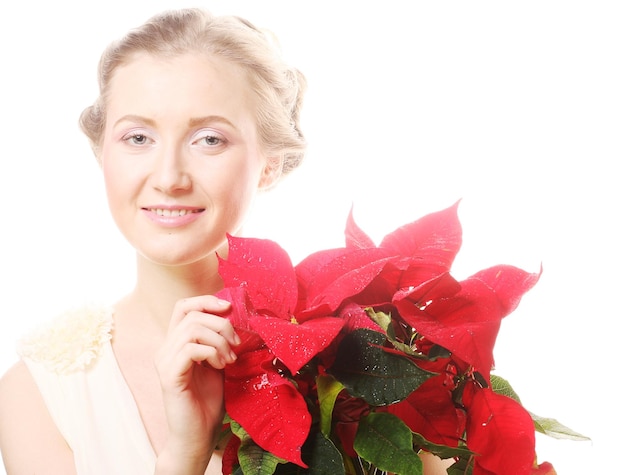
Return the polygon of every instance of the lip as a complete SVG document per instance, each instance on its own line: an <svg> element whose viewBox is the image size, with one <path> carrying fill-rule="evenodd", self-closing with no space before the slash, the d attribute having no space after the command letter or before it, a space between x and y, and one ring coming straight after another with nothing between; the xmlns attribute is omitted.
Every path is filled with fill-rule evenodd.
<svg viewBox="0 0 626 475"><path fill-rule="evenodd" d="M198 219L206 209L196 207L173 205L152 205L154 206L142 207L141 210L147 218L157 225L164 227L172 228L184 226Z"/></svg>

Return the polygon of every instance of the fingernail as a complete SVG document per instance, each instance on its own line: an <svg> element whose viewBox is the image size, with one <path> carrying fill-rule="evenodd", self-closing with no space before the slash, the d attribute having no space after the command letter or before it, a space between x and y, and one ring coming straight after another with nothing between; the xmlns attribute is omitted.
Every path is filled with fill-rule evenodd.
<svg viewBox="0 0 626 475"><path fill-rule="evenodd" d="M238 334L235 334L234 337L234 343L235 345L239 345L241 344L241 340Z"/></svg>

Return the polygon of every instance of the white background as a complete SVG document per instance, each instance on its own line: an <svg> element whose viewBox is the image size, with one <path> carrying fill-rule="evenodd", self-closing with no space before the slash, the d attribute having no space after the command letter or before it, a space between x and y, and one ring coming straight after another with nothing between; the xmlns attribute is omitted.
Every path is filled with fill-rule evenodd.
<svg viewBox="0 0 626 475"><path fill-rule="evenodd" d="M258 202L249 222L248 234L275 239L297 260L318 249L342 244L344 221L353 203L359 225L376 240L399 225L459 200L465 240L454 269L458 279L498 263L514 264L534 273L543 265L543 276L514 313L505 319L496 348L496 372L508 378L530 411L554 418L593 439L593 443L549 440L538 436L539 459L553 461L560 475L617 473L624 425L622 327L625 280L624 175L626 108L626 16L619 1L442 2L220 1L79 2L34 0L2 7L0 37L0 125L1 274L0 373L15 361L15 340L30 328L66 308L90 299L112 301L128 289L132 282L134 258L109 218L98 168L76 119L96 95L96 65L101 51L108 42L163 8L203 5L219 13L237 13L277 33L286 55L310 78L303 126L312 146L303 167Z"/></svg>

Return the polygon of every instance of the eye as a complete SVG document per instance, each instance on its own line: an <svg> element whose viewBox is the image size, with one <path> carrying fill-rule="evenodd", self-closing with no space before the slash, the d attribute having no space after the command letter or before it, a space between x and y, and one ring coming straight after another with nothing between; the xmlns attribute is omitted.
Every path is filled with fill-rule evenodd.
<svg viewBox="0 0 626 475"><path fill-rule="evenodd" d="M148 141L147 140L146 136L139 134L135 135L134 135L128 139L134 143L140 145L145 143Z"/></svg>
<svg viewBox="0 0 626 475"><path fill-rule="evenodd" d="M193 139L193 144L202 147L207 147L211 149L219 148L225 145L227 141L222 135L214 131L210 130L203 130L197 133L196 133Z"/></svg>
<svg viewBox="0 0 626 475"><path fill-rule="evenodd" d="M139 146L148 144L150 140L146 134L140 133L131 133L126 135L122 139L123 141L131 145Z"/></svg>
<svg viewBox="0 0 626 475"><path fill-rule="evenodd" d="M221 143L221 139L218 137L212 135L208 135L203 139L206 143L208 145L213 146L218 145Z"/></svg>

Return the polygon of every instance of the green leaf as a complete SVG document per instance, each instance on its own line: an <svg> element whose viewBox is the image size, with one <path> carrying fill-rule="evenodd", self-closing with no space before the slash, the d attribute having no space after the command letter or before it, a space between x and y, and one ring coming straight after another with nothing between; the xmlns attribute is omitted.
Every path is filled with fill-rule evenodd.
<svg viewBox="0 0 626 475"><path fill-rule="evenodd" d="M536 415L529 411L534 423L535 431L556 439L564 439L580 441L588 441L592 439L579 433L565 426L553 418L548 418ZM512 388L510 384L504 378L491 374L491 381L493 392L507 396L512 398L521 404L521 400Z"/></svg>
<svg viewBox="0 0 626 475"><path fill-rule="evenodd" d="M521 404L521 400L510 384L507 380L497 375L491 374L490 377L490 381L492 386L492 390L496 393L509 397Z"/></svg>
<svg viewBox="0 0 626 475"><path fill-rule="evenodd" d="M370 317L370 319L380 326L383 330L389 334L389 332L393 332L393 328L391 325L392 319L390 314L383 312L376 312L373 308L369 307L364 309L365 313Z"/></svg>
<svg viewBox="0 0 626 475"><path fill-rule="evenodd" d="M330 376L323 376L323 375L316 378L317 389L320 406L320 429L323 434L328 437L330 436L333 410L337 396L344 386L334 378Z"/></svg>
<svg viewBox="0 0 626 475"><path fill-rule="evenodd" d="M534 423L536 431L556 439L564 439L580 441L588 441L592 439L579 433L565 426L553 418L546 418L530 413Z"/></svg>
<svg viewBox="0 0 626 475"><path fill-rule="evenodd" d="M285 461L266 451L256 444L240 425L233 421L231 424L231 428L234 434L240 439L241 443L238 452L238 457L242 475L271 475L275 473L277 465L281 463L285 463Z"/></svg>
<svg viewBox="0 0 626 475"><path fill-rule="evenodd" d="M449 459L454 457L470 459L474 453L465 446L453 447L445 445L433 443L424 438L421 434L413 433L413 443L414 447L418 447L434 454L443 459Z"/></svg>
<svg viewBox="0 0 626 475"><path fill-rule="evenodd" d="M398 402L404 399L434 374L420 368L407 357L385 351L382 347L386 341L385 335L369 329L357 329L344 337L339 346L336 359L329 372L344 385L351 395L362 398L371 405L382 406Z"/></svg>
<svg viewBox="0 0 626 475"><path fill-rule="evenodd" d="M333 474L340 475L345 473L343 462L342 455L333 442L317 431L307 441L303 447L302 451L303 455L303 460L308 464L308 468L301 473L308 475L324 475Z"/></svg>
<svg viewBox="0 0 626 475"><path fill-rule="evenodd" d="M418 455L414 452L412 443L413 435L409 427L396 416L388 413L372 413L360 420L354 443L354 448L358 455L381 470L402 475L423 475L422 462Z"/></svg>
<svg viewBox="0 0 626 475"><path fill-rule="evenodd" d="M303 460L308 466L308 468L304 468L292 463L278 466L275 475L345 475L345 472L342 455L332 442L319 432L310 434L302 449Z"/></svg>
<svg viewBox="0 0 626 475"><path fill-rule="evenodd" d="M447 469L447 475L472 475L473 471L473 455L467 454L459 457L457 461Z"/></svg>
<svg viewBox="0 0 626 475"><path fill-rule="evenodd" d="M422 359L428 359L431 357L427 357L415 351L411 346L400 341L396 337L394 327L392 324L392 318L391 314L383 312L376 312L373 308L369 307L365 309L366 314L378 325L386 332L388 342L392 344L395 349L413 358ZM449 357L449 351L447 355Z"/></svg>
<svg viewBox="0 0 626 475"><path fill-rule="evenodd" d="M441 358L448 358L451 356L451 352L445 348L439 345L434 344L432 347L429 351L427 357L431 360L435 360Z"/></svg>

